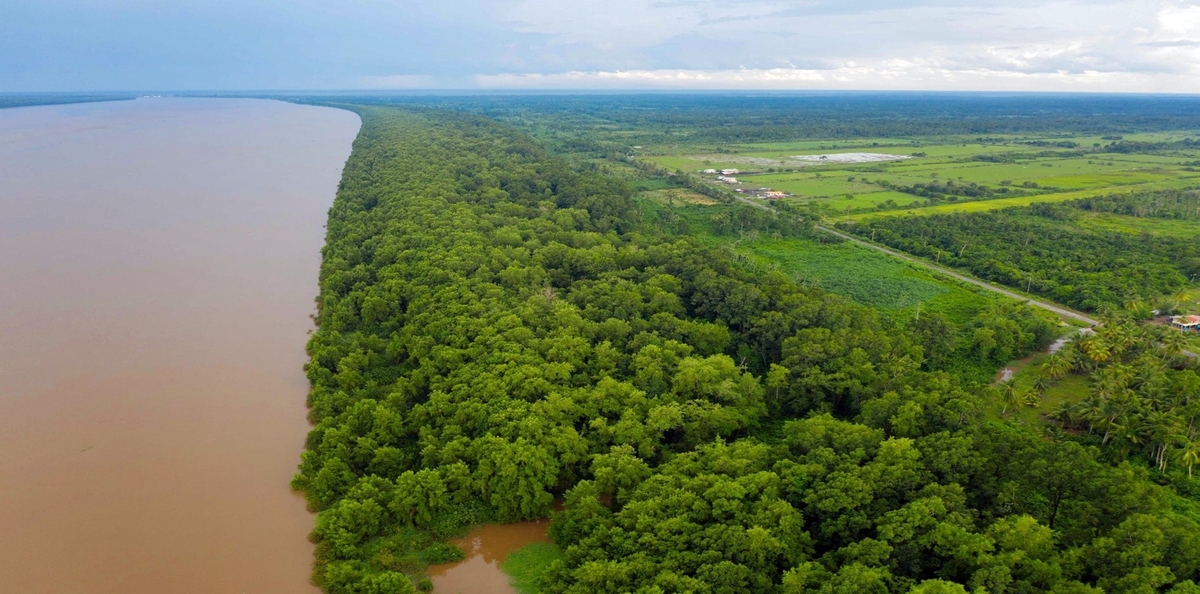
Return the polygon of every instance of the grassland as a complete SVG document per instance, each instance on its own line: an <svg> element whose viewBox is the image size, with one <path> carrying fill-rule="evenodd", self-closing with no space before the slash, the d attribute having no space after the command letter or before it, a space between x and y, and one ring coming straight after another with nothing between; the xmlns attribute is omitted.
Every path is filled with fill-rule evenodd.
<svg viewBox="0 0 1200 594"><path fill-rule="evenodd" d="M1003 412L1004 406L998 399L988 404L988 416L995 418L1012 418L1031 425L1039 425L1044 422L1044 418L1052 413L1064 402L1078 402L1087 396L1089 389L1087 377L1078 375L1068 375L1050 386L1034 406L1009 407L1007 411ZM1034 381L1037 375L1037 368L1048 355L1038 355L1027 361L1021 361L1026 364L1012 379L1018 390L1025 391L1032 390Z"/></svg>
<svg viewBox="0 0 1200 594"><path fill-rule="evenodd" d="M802 284L819 287L881 310L887 314L906 318L919 311L940 313L953 323L965 323L999 298L985 292L931 272L925 269L849 242L824 244L805 239L760 239L740 243L739 247L750 252L762 261L771 263Z"/></svg>
<svg viewBox="0 0 1200 594"><path fill-rule="evenodd" d="M501 565L502 570L511 577L510 585L520 594L537 594L540 590L540 584L542 576L553 562L563 558L563 554L558 546L548 543L536 542L512 552Z"/></svg>

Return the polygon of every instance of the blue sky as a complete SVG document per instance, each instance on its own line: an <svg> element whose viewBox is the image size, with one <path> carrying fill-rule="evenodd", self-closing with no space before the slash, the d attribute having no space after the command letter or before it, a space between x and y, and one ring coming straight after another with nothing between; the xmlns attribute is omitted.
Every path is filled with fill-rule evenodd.
<svg viewBox="0 0 1200 594"><path fill-rule="evenodd" d="M1 0L0 5L0 92L122 90L434 89L897 89L1200 92L1200 0L1098 0L1086 1L994 0L723 0L340 0Z"/></svg>

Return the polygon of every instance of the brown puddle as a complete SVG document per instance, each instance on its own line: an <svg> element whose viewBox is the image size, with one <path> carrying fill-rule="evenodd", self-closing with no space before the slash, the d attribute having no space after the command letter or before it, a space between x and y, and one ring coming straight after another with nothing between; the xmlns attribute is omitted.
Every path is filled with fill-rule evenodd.
<svg viewBox="0 0 1200 594"><path fill-rule="evenodd" d="M262 100L158 99L0 110L0 453L0 592L28 594L287 594L316 592L309 582L313 547L305 540L315 521L287 484L297 465L306 430L304 352L317 285L324 221L360 121L352 112Z"/></svg>
<svg viewBox="0 0 1200 594"><path fill-rule="evenodd" d="M549 519L501 525L490 524L477 527L464 538L452 541L463 550L466 555L462 561L430 567L428 572L434 585L434 594L515 594L515 590L509 585L509 577L499 567L511 552L536 542L550 542L548 535Z"/></svg>

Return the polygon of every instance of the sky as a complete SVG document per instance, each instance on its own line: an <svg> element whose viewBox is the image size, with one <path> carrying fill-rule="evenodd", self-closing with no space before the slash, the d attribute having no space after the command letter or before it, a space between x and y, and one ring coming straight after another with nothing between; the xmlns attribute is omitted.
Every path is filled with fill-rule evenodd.
<svg viewBox="0 0 1200 594"><path fill-rule="evenodd" d="M963 90L1200 93L1200 0L972 0L251 0L0 0L0 92L83 91L526 89L538 90L727 89Z"/></svg>

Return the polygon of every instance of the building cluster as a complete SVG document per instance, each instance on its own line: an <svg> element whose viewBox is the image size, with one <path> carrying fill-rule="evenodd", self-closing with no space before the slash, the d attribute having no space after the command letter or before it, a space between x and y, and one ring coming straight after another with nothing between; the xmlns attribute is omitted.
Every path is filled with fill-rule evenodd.
<svg viewBox="0 0 1200 594"><path fill-rule="evenodd" d="M710 175L716 175L715 180L720 183L724 183L733 185L737 185L741 183L736 176L741 171L737 169L703 169L702 173ZM735 192L759 198L764 198L770 200L778 200L790 195L784 192L773 190L769 188L752 189L736 188Z"/></svg>

